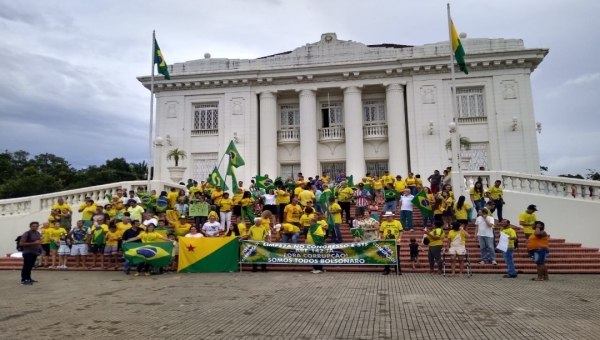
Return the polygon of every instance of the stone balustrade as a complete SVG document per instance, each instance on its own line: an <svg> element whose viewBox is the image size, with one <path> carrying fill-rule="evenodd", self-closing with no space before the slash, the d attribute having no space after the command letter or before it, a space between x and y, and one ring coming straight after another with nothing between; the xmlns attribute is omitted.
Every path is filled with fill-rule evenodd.
<svg viewBox="0 0 600 340"><path fill-rule="evenodd" d="M20 215L32 213L45 210L50 210L53 204L57 203L58 198L62 198L75 209L80 204L84 202L85 197L89 197L93 200L99 202L107 202L106 195L116 195L118 189L134 190L141 186L146 188L148 181L128 181L96 186L53 193L41 195L20 198L0 200L0 216ZM151 181L151 189L155 190L159 193L163 190L169 192L171 188L182 189L186 187L173 183L169 183L161 181Z"/></svg>
<svg viewBox="0 0 600 340"><path fill-rule="evenodd" d="M321 142L336 141L341 141L345 140L345 128L340 126L334 126L336 127L322 128L318 129L319 133L319 141Z"/></svg>
<svg viewBox="0 0 600 340"><path fill-rule="evenodd" d="M279 144L296 144L300 143L300 130L299 128L295 128L293 129L279 130L277 133L277 140Z"/></svg>
<svg viewBox="0 0 600 340"><path fill-rule="evenodd" d="M387 125L372 125L364 126L363 129L363 134L364 140L386 139L387 139L388 135L388 129Z"/></svg>
<svg viewBox="0 0 600 340"><path fill-rule="evenodd" d="M500 171L464 171L463 175L465 182L466 188L472 187L476 181L480 178L485 188L492 186L495 180L501 180L504 190L525 193L535 194L559 197L571 197L575 199L589 200L599 202L598 197L600 193L600 181L574 179L570 178L539 175L533 175L520 173Z"/></svg>

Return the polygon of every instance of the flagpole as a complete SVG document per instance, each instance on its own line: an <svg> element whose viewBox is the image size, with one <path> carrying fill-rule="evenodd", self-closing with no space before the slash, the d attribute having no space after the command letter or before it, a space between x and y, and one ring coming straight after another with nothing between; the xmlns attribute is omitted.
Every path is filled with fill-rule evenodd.
<svg viewBox="0 0 600 340"><path fill-rule="evenodd" d="M148 161L147 188L147 192L150 193L151 169L152 164L151 161L152 157L153 135L153 108L154 100L153 96L154 84L154 75L155 53L156 55L155 46L155 32L153 29L152 38L152 48L151 79L150 88L151 92L150 99L150 109L149 130L148 153Z"/></svg>
<svg viewBox="0 0 600 340"><path fill-rule="evenodd" d="M450 5L448 2L447 8L449 35L450 65L451 65L451 89L452 99L453 121L455 125L455 131L451 132L452 144L452 161L453 169L458 168L458 186L459 190L461 196L464 190L464 181L462 176L462 172L460 164L460 140L457 108L456 103L456 84L455 77L454 56L452 32L452 22L450 10ZM453 181L453 186L456 190L456 181Z"/></svg>

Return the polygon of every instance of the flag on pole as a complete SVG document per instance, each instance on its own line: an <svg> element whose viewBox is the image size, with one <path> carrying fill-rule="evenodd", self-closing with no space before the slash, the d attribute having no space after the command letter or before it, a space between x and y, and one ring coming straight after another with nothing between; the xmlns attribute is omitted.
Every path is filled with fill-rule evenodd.
<svg viewBox="0 0 600 340"><path fill-rule="evenodd" d="M433 215L433 212L432 207L430 203L424 190L422 190L416 195L415 195L411 202L418 207L424 217L431 216Z"/></svg>
<svg viewBox="0 0 600 340"><path fill-rule="evenodd" d="M272 180L269 178L260 176L256 176L255 178L256 180L256 184L259 189L269 190L274 189L272 190L276 189L276 186L274 184L273 180Z"/></svg>
<svg viewBox="0 0 600 340"><path fill-rule="evenodd" d="M233 141L231 141L226 151L226 153L229 157L230 162L229 164L234 167L237 168L241 166L245 165L245 163L242 157L240 156L238 151Z"/></svg>
<svg viewBox="0 0 600 340"><path fill-rule="evenodd" d="M156 40L155 38L154 40L155 50L154 59L154 63L157 64L158 72L159 73L163 75L165 79L170 80L170 76L169 74L167 65L162 53Z"/></svg>
<svg viewBox="0 0 600 340"><path fill-rule="evenodd" d="M231 159L230 161L227 170L227 176L231 176L232 180L232 190L234 195L236 194L239 188L237 179L235 174L235 170L232 164L231 163Z"/></svg>
<svg viewBox="0 0 600 340"><path fill-rule="evenodd" d="M465 57L465 52L462 45L452 20L450 23L451 31L451 43L452 53L454 53L456 61L458 65L460 70L466 74L468 74L468 70L465 62L464 55Z"/></svg>
<svg viewBox="0 0 600 340"><path fill-rule="evenodd" d="M213 171L210 175L208 180L209 184L211 184L215 188L220 186L224 191L228 190L228 187L227 187L225 182L221 176L217 168L216 165Z"/></svg>

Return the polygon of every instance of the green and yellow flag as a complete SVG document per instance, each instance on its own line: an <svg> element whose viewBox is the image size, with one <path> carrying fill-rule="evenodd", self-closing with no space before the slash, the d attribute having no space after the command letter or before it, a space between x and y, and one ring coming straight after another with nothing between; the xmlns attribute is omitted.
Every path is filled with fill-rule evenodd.
<svg viewBox="0 0 600 340"><path fill-rule="evenodd" d="M179 254L178 271L186 273L199 272L230 272L238 270L239 252L239 241L237 237L217 237L189 238L181 237L179 240Z"/></svg>
<svg viewBox="0 0 600 340"><path fill-rule="evenodd" d="M416 195L415 195L411 202L418 207L424 217L431 216L433 215L433 212L432 207L430 203L424 190L422 190Z"/></svg>
<svg viewBox="0 0 600 340"><path fill-rule="evenodd" d="M136 265L144 262L156 267L164 267L168 265L172 256L173 244L170 242L154 242L152 243L125 243L122 245L124 257L132 264Z"/></svg>
<svg viewBox="0 0 600 340"><path fill-rule="evenodd" d="M225 182L221 176L216 165L213 171L210 175L208 181L213 187L217 187L220 186L224 191L228 190L228 187L227 187Z"/></svg>
<svg viewBox="0 0 600 340"><path fill-rule="evenodd" d="M259 189L269 190L274 189L272 190L276 189L276 187L273 181L269 178L260 176L256 176L255 178L256 180L256 184Z"/></svg>
<svg viewBox="0 0 600 340"><path fill-rule="evenodd" d="M165 79L170 80L170 76L169 74L167 65L162 53L156 40L155 38L154 41L154 48L155 52L154 57L154 64L157 64L158 72L158 73L163 75Z"/></svg>
<svg viewBox="0 0 600 340"><path fill-rule="evenodd" d="M234 167L231 163L231 160L230 160L227 171L227 176L231 176L232 180L232 186L233 194L235 195L237 192L239 188L237 179L235 173Z"/></svg>
<svg viewBox="0 0 600 340"><path fill-rule="evenodd" d="M386 199L396 199L398 196L398 192L395 190L384 190L384 195Z"/></svg>
<svg viewBox="0 0 600 340"><path fill-rule="evenodd" d="M460 70L467 74L468 74L468 70L465 62L464 55L465 57L465 52L462 45L452 20L451 22L451 33L452 53L454 53L456 61L458 65Z"/></svg>
<svg viewBox="0 0 600 340"><path fill-rule="evenodd" d="M245 165L245 163L243 159L239 154L239 153L233 141L231 141L225 153L229 156L230 162L229 164L234 167L237 168L241 166Z"/></svg>

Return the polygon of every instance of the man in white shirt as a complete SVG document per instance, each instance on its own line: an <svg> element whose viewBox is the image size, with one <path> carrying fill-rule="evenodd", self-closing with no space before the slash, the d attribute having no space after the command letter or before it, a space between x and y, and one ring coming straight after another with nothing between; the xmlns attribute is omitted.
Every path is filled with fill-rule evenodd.
<svg viewBox="0 0 600 340"><path fill-rule="evenodd" d="M129 206L130 205L130 201L135 201L137 205L141 204L141 202L140 198L136 196L134 191L130 189L129 193L129 197L123 199L123 203L125 206Z"/></svg>
<svg viewBox="0 0 600 340"><path fill-rule="evenodd" d="M152 214L148 213L144 213L143 216L143 220L142 224L145 226L149 225L147 224L152 224L155 226L159 225L157 219L153 218Z"/></svg>
<svg viewBox="0 0 600 340"><path fill-rule="evenodd" d="M475 221L476 227L476 234L478 238L481 254L481 260L480 264L483 264L491 262L493 265L497 265L495 252L494 247L494 217L488 216L489 212L487 208L483 208L479 210L479 215Z"/></svg>
<svg viewBox="0 0 600 340"><path fill-rule="evenodd" d="M211 215L210 217L209 215L209 221L204 224L202 228L202 231L206 237L217 237L223 229L220 223L215 220L215 216Z"/></svg>
<svg viewBox="0 0 600 340"><path fill-rule="evenodd" d="M399 199L401 203L401 209L400 220L403 226L407 227L410 232L414 232L413 219L413 206L412 199L415 197L411 193L410 189L405 189L403 195Z"/></svg>

